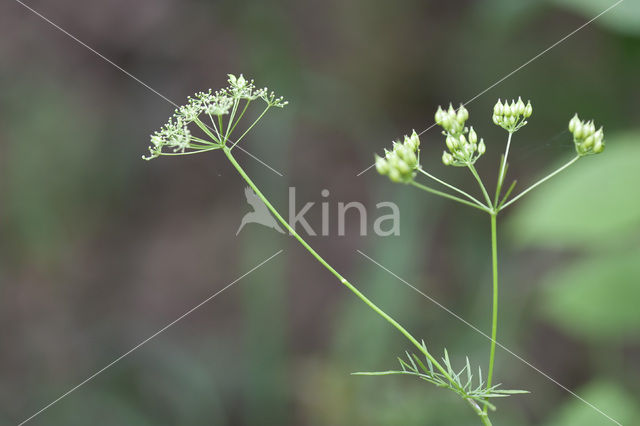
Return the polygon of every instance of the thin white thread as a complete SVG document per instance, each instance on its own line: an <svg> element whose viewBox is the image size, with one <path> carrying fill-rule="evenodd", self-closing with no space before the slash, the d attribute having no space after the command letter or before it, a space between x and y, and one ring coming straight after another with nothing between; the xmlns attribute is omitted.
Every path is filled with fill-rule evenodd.
<svg viewBox="0 0 640 426"><path fill-rule="evenodd" d="M190 309L180 316L123 354L79 383L26 419L21 422L18 426L22 426L66 397L114 365L121 360L126 357L175 324L201 307L238 282L242 279L274 258L284 251L280 250L274 254L218 291Z"/></svg>
<svg viewBox="0 0 640 426"><path fill-rule="evenodd" d="M20 0L14 0L18 3L75 41L120 71L140 84L172 105L176 108L180 106L175 102L135 76L109 59L99 52L64 29L31 7L27 5ZM281 177L283 177L283 174L243 148L238 146L239 149ZM205 123L202 123L211 130L215 130ZM233 144L233 140L229 139Z"/></svg>
<svg viewBox="0 0 640 426"><path fill-rule="evenodd" d="M465 106L471 103L501 83L551 50L574 35L581 30L624 1L625 0L618 0L618 1L588 21L536 55L503 77L498 80L488 87L470 99L461 104ZM419 137L437 125L436 123L433 123L418 134ZM357 174L356 177L360 176L375 166L375 162Z"/></svg>

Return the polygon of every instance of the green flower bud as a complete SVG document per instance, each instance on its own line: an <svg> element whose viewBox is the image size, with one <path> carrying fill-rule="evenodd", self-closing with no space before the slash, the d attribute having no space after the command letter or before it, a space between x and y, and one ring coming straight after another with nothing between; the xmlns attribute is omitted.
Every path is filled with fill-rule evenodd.
<svg viewBox="0 0 640 426"><path fill-rule="evenodd" d="M379 174L384 175L388 174L389 172L389 166L386 160L380 156L376 155L375 158L375 162L376 168Z"/></svg>
<svg viewBox="0 0 640 426"><path fill-rule="evenodd" d="M474 127L470 127L469 134L468 133L470 143L475 144L477 141L477 135L473 128Z"/></svg>
<svg viewBox="0 0 640 426"><path fill-rule="evenodd" d="M484 141L481 139L478 145L478 153L481 155L485 154L486 148Z"/></svg>
<svg viewBox="0 0 640 426"><path fill-rule="evenodd" d="M583 145L587 150L593 148L595 141L595 139L593 135L590 135L584 140Z"/></svg>
<svg viewBox="0 0 640 426"><path fill-rule="evenodd" d="M401 173L396 169L391 169L389 172L389 177L391 181L398 183L402 183L403 181Z"/></svg>
<svg viewBox="0 0 640 426"><path fill-rule="evenodd" d="M603 152L605 146L603 141L599 140L597 140L594 146L593 151L596 154Z"/></svg>
<svg viewBox="0 0 640 426"><path fill-rule="evenodd" d="M492 120L494 124L499 125L500 125L501 121L499 116L495 114L492 116Z"/></svg>
<svg viewBox="0 0 640 426"><path fill-rule="evenodd" d="M462 126L466 120L467 120L469 116L468 111L464 106L465 105L461 104L458 110L457 115L457 120Z"/></svg>
<svg viewBox="0 0 640 426"><path fill-rule="evenodd" d="M419 148L420 142L418 134L417 134L414 129L412 133L410 136L405 136L405 145L407 145L411 150L415 152Z"/></svg>
<svg viewBox="0 0 640 426"><path fill-rule="evenodd" d="M415 169L416 168L418 164L418 160L416 154L412 151L408 151L408 153L404 159L408 165L411 169Z"/></svg>
<svg viewBox="0 0 640 426"><path fill-rule="evenodd" d="M411 172L412 170L409 166L404 160L400 159L398 159L395 163L394 165L397 170L403 175L405 175Z"/></svg>
<svg viewBox="0 0 640 426"><path fill-rule="evenodd" d="M452 164L454 160L452 155L451 154L444 151L442 156L442 160L444 165L448 166Z"/></svg>
<svg viewBox="0 0 640 426"><path fill-rule="evenodd" d="M577 153L582 156L584 155L601 153L604 149L604 133L601 126L596 132L594 121L585 122L580 120L577 114L569 121L569 129L572 133Z"/></svg>
<svg viewBox="0 0 640 426"><path fill-rule="evenodd" d="M525 118L529 118L532 114L532 106L529 100L525 108L524 115Z"/></svg>
<svg viewBox="0 0 640 426"><path fill-rule="evenodd" d="M494 107L494 115L502 115L503 113L503 107L500 99L498 99L498 100Z"/></svg>
<svg viewBox="0 0 640 426"><path fill-rule="evenodd" d="M450 151L454 151L457 147L457 143L456 139L449 135L449 136L446 137L445 141L446 145Z"/></svg>
<svg viewBox="0 0 640 426"><path fill-rule="evenodd" d="M523 115L525 111L526 107L524 103L521 98L522 97L518 97L518 100L516 104L517 114L518 115Z"/></svg>
<svg viewBox="0 0 640 426"><path fill-rule="evenodd" d="M438 125L442 125L442 124L444 117L444 112L440 106L438 106L438 108L435 114L435 121Z"/></svg>

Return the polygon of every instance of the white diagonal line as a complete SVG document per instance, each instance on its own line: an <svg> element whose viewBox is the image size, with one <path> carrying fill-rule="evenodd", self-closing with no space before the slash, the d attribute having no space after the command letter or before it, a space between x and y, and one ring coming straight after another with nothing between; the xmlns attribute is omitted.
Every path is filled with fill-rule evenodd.
<svg viewBox="0 0 640 426"><path fill-rule="evenodd" d="M266 163L257 157L253 154L246 150L241 146L240 145L236 145L235 147L251 157L255 160L257 161L281 177L284 175L277 170L270 166ZM232 143L231 139L229 139Z"/></svg>
<svg viewBox="0 0 640 426"><path fill-rule="evenodd" d="M355 250L361 255L421 295L478 333L485 337L510 354L555 384L611 421L616 424L622 426L620 423L608 415L600 409L577 394L520 356L515 353L499 342L494 340L487 334L474 325L463 318L436 300L414 286L361 251Z"/></svg>
<svg viewBox="0 0 640 426"><path fill-rule="evenodd" d="M215 293L208 297L162 328L133 347L129 350L115 359L111 362L82 381L26 419L21 422L18 426L22 426L55 404L111 367L115 364L135 351L192 313L247 276L283 252L283 250L280 250L269 257Z"/></svg>
<svg viewBox="0 0 640 426"><path fill-rule="evenodd" d="M539 58L574 35L581 30L623 2L625 0L619 0L588 21L548 47L530 59L477 94L461 104L465 106L471 103L513 75ZM436 123L433 123L418 134L419 137L437 125ZM375 162L357 174L356 177L360 176L375 166Z"/></svg>
<svg viewBox="0 0 640 426"><path fill-rule="evenodd" d="M134 80L138 83L163 99L175 107L179 107L178 104L149 85L114 62L58 25L37 11L20 0L14 0L18 3L72 39L126 75ZM238 146L239 149L281 177L284 175L263 161L243 148ZM209 126L204 124L212 130ZM234 142L230 139L231 142Z"/></svg>

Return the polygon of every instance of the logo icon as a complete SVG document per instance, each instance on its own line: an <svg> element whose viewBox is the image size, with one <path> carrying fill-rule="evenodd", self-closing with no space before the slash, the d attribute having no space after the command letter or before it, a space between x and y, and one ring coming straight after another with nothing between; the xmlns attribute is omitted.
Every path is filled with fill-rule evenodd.
<svg viewBox="0 0 640 426"><path fill-rule="evenodd" d="M253 211L246 213L243 217L240 225L236 233L236 237L246 224L253 223L259 224L275 230L283 234L285 233L280 227L269 211L266 205L255 193L248 185L245 189L245 195L247 203L253 208Z"/></svg>

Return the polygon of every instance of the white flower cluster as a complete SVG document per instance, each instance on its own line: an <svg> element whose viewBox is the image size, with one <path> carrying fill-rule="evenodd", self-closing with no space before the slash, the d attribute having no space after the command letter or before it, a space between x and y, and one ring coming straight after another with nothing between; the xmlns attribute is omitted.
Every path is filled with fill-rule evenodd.
<svg viewBox="0 0 640 426"><path fill-rule="evenodd" d="M238 77L229 73L228 78L229 86L215 92L210 89L206 92L199 92L189 97L186 105L178 107L165 125L151 136L150 155L142 158L150 160L166 153L163 149L167 150L173 153L185 153L187 149L196 150L201 150L223 145L227 142L222 137L223 129L217 129L213 118L231 114L227 124L227 130L236 126L230 120L239 120L241 117L233 117L240 101L244 100L248 103L257 99L261 99L267 104L267 108L274 107L281 108L288 104L282 97L277 97L266 88L256 89L254 81L245 79L241 73ZM204 130L208 128L216 133L208 132L209 136L214 135L214 140L206 140L193 137L187 126L194 122ZM201 122L199 117L204 114L210 118L213 128Z"/></svg>
<svg viewBox="0 0 640 426"><path fill-rule="evenodd" d="M605 147L603 127L601 127L596 131L594 123L592 120L587 122L581 121L576 113L569 123L569 129L573 136L577 153L581 156L602 153Z"/></svg>
<svg viewBox="0 0 640 426"><path fill-rule="evenodd" d="M478 137L472 126L469 128L465 127L465 123L469 116L467 109L461 104L457 111L450 104L448 110L444 110L439 106L435 116L435 122L444 129L445 141L449 152L443 151L442 161L445 165L449 165L461 167L470 165L475 163L480 156L486 152L486 146L481 138L478 142Z"/></svg>
<svg viewBox="0 0 640 426"><path fill-rule="evenodd" d="M420 141L417 134L414 130L411 136L405 136L403 143L393 141L393 149L389 151L385 149L385 156L381 157L377 155L375 157L377 171L382 175L387 175L393 182L402 183L410 182L413 178L415 169L419 166L419 149Z"/></svg>
<svg viewBox="0 0 640 426"><path fill-rule="evenodd" d="M525 105L520 96L517 101L513 100L510 104L505 100L504 105L499 99L495 105L492 119L494 123L511 133L515 132L528 123L525 118L529 118L532 114L532 107L530 101Z"/></svg>

